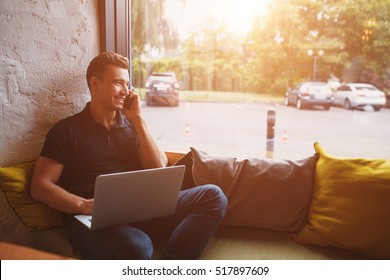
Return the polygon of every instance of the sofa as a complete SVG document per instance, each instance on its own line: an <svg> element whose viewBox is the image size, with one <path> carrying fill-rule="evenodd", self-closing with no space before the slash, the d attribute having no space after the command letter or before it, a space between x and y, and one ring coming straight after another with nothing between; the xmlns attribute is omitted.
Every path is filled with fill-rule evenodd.
<svg viewBox="0 0 390 280"><path fill-rule="evenodd" d="M390 160L382 159L340 158L329 155L319 143L315 143L313 154L299 160L283 160L248 158L244 159L209 154L193 147L188 153L166 152L170 165L186 165L186 169L182 189L208 183L219 185L229 199L229 206L224 219L199 259L212 260L253 260L257 259L278 260L367 259L390 259ZM64 215L32 199L29 193L29 184L34 166L34 161L13 166L0 168L0 240L4 248L13 248L3 244L16 244L69 258L81 258L73 247L64 224ZM156 254L162 249L163 243L156 241L155 246ZM18 258L30 258L22 253ZM2 252L2 258L7 258L7 253ZM51 254L42 254L42 259Z"/></svg>

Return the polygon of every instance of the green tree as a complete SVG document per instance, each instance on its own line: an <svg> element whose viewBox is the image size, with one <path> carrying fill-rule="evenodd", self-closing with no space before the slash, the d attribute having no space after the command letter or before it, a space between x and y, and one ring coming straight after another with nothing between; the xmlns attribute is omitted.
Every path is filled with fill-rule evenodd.
<svg viewBox="0 0 390 280"><path fill-rule="evenodd" d="M257 92L265 92L274 91L278 89L285 88L288 80L298 80L303 76L307 76L307 68L308 58L302 59L305 48L305 37L307 33L305 27L304 21L300 16L300 6L294 5L293 1L274 1L269 4L267 16L262 16L258 15L255 19L253 23L252 29L247 38L249 64L251 69L248 75L251 90Z"/></svg>
<svg viewBox="0 0 390 280"><path fill-rule="evenodd" d="M136 67L133 66L134 72L133 83L138 86L142 86L146 78L146 72L147 63L136 61L146 52L147 48L152 49L157 49L162 50L176 47L179 43L179 39L177 31L166 18L165 13L165 0L131 0L132 26L131 25L132 32L132 56L134 60L133 64L136 63Z"/></svg>
<svg viewBox="0 0 390 280"><path fill-rule="evenodd" d="M287 84L289 80L296 82L312 78L313 57L308 56L308 49L315 51L322 50L324 55L317 58L317 77L325 82L332 74L350 81L360 81L364 78L368 81L370 77L385 77L389 67L389 59L390 35L388 18L390 9L390 1L386 0L373 1L319 0L283 0L270 2L268 13L264 18L257 18L247 39L251 58L249 67L252 74L249 78L251 87L257 91L263 91L268 88L281 93L283 84Z"/></svg>
<svg viewBox="0 0 390 280"><path fill-rule="evenodd" d="M227 25L223 22L212 17L207 17L201 24L194 28L189 37L185 43L186 56L189 61L188 65L189 79L189 88L194 90L195 75L199 74L195 69L203 69L206 80L203 84L207 87L203 89L215 91L220 90L230 91L239 89L238 86L243 76L243 71L238 67L241 57L242 43L227 29Z"/></svg>
<svg viewBox="0 0 390 280"><path fill-rule="evenodd" d="M316 80L327 81L330 76L334 75L346 81L362 81L384 86L387 80L390 88L389 70L390 64L390 25L389 19L390 9L390 0L288 0L270 1L266 14L259 15L254 19L251 30L245 39L238 38L229 31L226 24L211 17L205 18L191 33L186 41L179 44L175 30L164 17L164 1L150 0L134 0L133 4L133 50L139 54L147 54L147 49L155 48L166 54L173 48L180 49L183 45L184 52L166 58L157 62L139 64L140 70L143 66L149 69L168 69L175 72L185 80L186 86L190 89L264 92L282 94L290 84L313 79L313 56L308 55L308 50L323 51L323 56L317 56Z"/></svg>
<svg viewBox="0 0 390 280"><path fill-rule="evenodd" d="M170 23L166 18L165 13L165 0L131 0L132 10L132 34L133 52L136 54L140 54L145 50L145 46L148 45L151 47L162 48L171 48L177 45L179 42L177 30Z"/></svg>

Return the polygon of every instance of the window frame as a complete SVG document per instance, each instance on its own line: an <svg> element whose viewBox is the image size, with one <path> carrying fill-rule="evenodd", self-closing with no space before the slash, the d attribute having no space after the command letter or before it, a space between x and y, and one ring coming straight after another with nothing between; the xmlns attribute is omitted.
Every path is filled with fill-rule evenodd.
<svg viewBox="0 0 390 280"><path fill-rule="evenodd" d="M131 31L131 0L99 0L98 4L100 24L100 48L102 52L109 51L115 52L121 54L129 59L129 68L130 80L132 84L132 50L131 40L132 36Z"/></svg>

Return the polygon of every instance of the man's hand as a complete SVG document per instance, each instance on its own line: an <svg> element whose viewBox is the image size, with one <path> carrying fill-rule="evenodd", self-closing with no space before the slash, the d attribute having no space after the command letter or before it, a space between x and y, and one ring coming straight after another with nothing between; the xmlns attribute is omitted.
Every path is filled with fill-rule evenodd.
<svg viewBox="0 0 390 280"><path fill-rule="evenodd" d="M86 199L81 202L80 207L79 205L82 214L86 214L88 215L92 214L93 211L94 199Z"/></svg>
<svg viewBox="0 0 390 280"><path fill-rule="evenodd" d="M130 89L128 93L128 97L130 100L130 107L129 109L125 108L123 108L123 111L122 111L128 120L132 123L138 118L140 117L141 113L141 103L139 95L135 92L131 90Z"/></svg>

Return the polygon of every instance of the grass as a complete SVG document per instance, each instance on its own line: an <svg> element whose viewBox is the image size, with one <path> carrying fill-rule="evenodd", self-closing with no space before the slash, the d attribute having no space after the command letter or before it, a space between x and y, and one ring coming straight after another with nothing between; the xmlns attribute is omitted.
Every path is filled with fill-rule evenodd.
<svg viewBox="0 0 390 280"><path fill-rule="evenodd" d="M232 92L208 91L195 91L182 90L180 93L180 101L199 102L212 102L251 103L279 103L283 101L283 97L275 95L262 93L254 93ZM141 98L144 99L145 89L136 88L136 92L140 94Z"/></svg>

